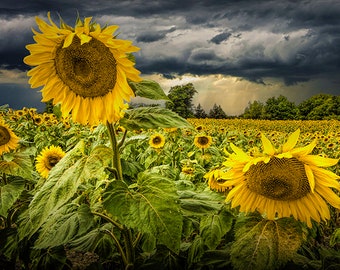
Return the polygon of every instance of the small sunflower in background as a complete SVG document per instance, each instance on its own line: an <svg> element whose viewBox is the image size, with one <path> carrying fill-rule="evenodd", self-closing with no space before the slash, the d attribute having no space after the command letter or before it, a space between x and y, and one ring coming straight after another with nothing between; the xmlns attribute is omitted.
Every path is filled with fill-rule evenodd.
<svg viewBox="0 0 340 270"><path fill-rule="evenodd" d="M108 122L113 123L122 118L122 112L126 107L125 101L129 101L135 94L128 84L128 80L137 82L142 80L139 76L140 72L134 68L134 62L130 60L130 54L140 49L132 45L130 41L118 39L113 35L119 26L112 25L101 28L100 24L91 21L93 17L86 17L83 22L79 17L74 28L66 24L61 19L60 28L55 24L48 12L48 23L36 16L36 22L41 32L33 30L35 43L25 46L31 53L23 59L26 64L35 67L28 72L29 82L32 88L42 87L42 102L52 101L54 105L60 103L63 117L68 116L72 111L72 120L84 124L95 125Z"/></svg>
<svg viewBox="0 0 340 270"><path fill-rule="evenodd" d="M8 152L18 147L19 143L19 139L8 125L4 122L0 120L0 155L4 153Z"/></svg>
<svg viewBox="0 0 340 270"><path fill-rule="evenodd" d="M209 147L210 146L212 142L212 138L211 136L203 135L196 135L194 138L194 142L195 146L201 149L205 149Z"/></svg>
<svg viewBox="0 0 340 270"><path fill-rule="evenodd" d="M210 189L215 190L219 192L224 192L232 188L221 185L227 180L223 180L222 178L223 172L221 169L214 169L204 175L204 178L208 179L208 187L209 185Z"/></svg>
<svg viewBox="0 0 340 270"><path fill-rule="evenodd" d="M50 171L60 160L64 157L65 153L59 146L55 146L51 145L53 146L45 147L37 157L36 160L36 168L38 172L43 178L47 178Z"/></svg>
<svg viewBox="0 0 340 270"><path fill-rule="evenodd" d="M290 135L286 143L276 150L267 137L262 134L263 153L254 157L247 154L239 148L232 144L231 145L232 150L234 151L223 165L231 169L220 176L225 181L222 186L231 188L226 198L226 201L231 201L231 207L235 207L240 206L240 212L253 212L257 211L266 216L268 220L273 220L277 218L293 216L295 219L306 223L308 227L312 227L311 219L317 222L324 220L330 219L330 212L328 204L336 208L340 209L340 197L331 189L340 190L339 176L332 172L323 168L337 165L338 159L327 158L316 155L310 155L316 145L316 140L304 147L295 147L301 131L299 129Z"/></svg>
<svg viewBox="0 0 340 270"><path fill-rule="evenodd" d="M152 148L159 149L163 147L164 147L165 142L165 138L162 134L158 133L156 133L151 136L149 140L149 144Z"/></svg>

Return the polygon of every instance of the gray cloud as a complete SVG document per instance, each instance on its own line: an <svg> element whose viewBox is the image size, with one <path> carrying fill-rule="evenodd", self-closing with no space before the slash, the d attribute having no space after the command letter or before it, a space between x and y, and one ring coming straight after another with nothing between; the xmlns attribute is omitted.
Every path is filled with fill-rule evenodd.
<svg viewBox="0 0 340 270"><path fill-rule="evenodd" d="M216 44L219 44L224 41L228 40L228 39L232 34L228 32L224 32L215 36L211 39L210 38L210 42L212 42Z"/></svg>
<svg viewBox="0 0 340 270"><path fill-rule="evenodd" d="M31 28L37 29L33 16L46 17L47 11L51 11L52 18L58 23L58 13L69 25L74 25L77 12L82 17L92 16L102 24L118 24L121 38L131 39L135 45L142 49L136 55L136 66L144 74L163 74L165 78L173 78L186 74L201 75L221 74L225 76L235 76L262 85L266 84L265 78L281 79L287 86L292 86L310 81L317 77L327 78L336 85L340 84L338 77L340 70L340 2L336 0L323 0L285 1L265 0L252 1L246 0L233 0L165 1L126 0L122 1L100 0L95 4L88 0L78 1L58 0L16 0L14 5L12 0L2 0L0 6L0 67L13 70L18 69L24 71L30 69L21 61L28 53L24 46L33 42ZM0 79L0 90L4 87Z"/></svg>

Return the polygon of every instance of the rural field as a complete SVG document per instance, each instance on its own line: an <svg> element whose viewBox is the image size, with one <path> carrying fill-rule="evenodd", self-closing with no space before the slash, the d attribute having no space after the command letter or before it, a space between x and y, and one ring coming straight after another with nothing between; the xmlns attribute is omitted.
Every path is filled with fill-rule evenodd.
<svg viewBox="0 0 340 270"><path fill-rule="evenodd" d="M313 121L283 121L232 119L181 119L159 108L148 109L149 119L143 122L133 121L133 115L128 113L117 125L83 126L61 116L57 109L52 113L39 113L33 107L15 111L2 106L0 121L2 140L0 166L1 173L0 230L1 238L0 252L2 269L131 269L158 269L160 264L166 269L244 269L250 266L255 269L336 269L340 264L340 211L335 208L339 192L337 176L340 172L337 160L340 156L340 122L335 120ZM261 159L253 162L252 169L261 163L269 165L247 175L259 179L282 178L281 188L294 195L279 192L278 203L273 204L270 196L256 209L252 206L265 194L255 187L250 195L241 194L245 189L237 188L238 168L253 158L265 156L271 151L267 139L271 142L276 158L284 161L281 169L273 163ZM299 171L290 160L298 160L312 171L315 189L311 186L304 189L293 183L299 180ZM164 113L164 118L153 118L152 113ZM280 173L267 175L272 166ZM274 207L274 214L269 214Z"/></svg>
<svg viewBox="0 0 340 270"><path fill-rule="evenodd" d="M141 48L129 40L121 39L119 27L109 20L102 25L91 17L81 18L78 11L74 26L67 24L57 12L59 23L55 23L51 12L33 18L33 13L42 14L34 3L27 20L21 13L24 8L20 7L17 14L20 22L8 23L10 36L15 36L11 25L20 25L21 36L29 36L22 28L32 29L34 39L22 39L25 55L11 54L21 63L3 62L1 76L12 83L8 97L12 101L0 106L0 270L143 270L205 270L340 269L340 100L338 95L324 94L315 95L297 105L283 95L277 95L274 86L281 92L279 81L293 94L320 92L328 88L338 91L336 80L324 75L325 70L337 70L332 52L338 47L328 36L313 37L309 43L314 49L308 52L305 47L296 48L314 35L313 27L294 28L294 32L278 31L276 25L290 25L292 19L273 22L270 15L270 32L259 31L251 34L249 52L245 51L243 37L253 32L224 32L225 26L207 34L196 27L197 19L192 34L186 36L187 26L181 26L182 31L173 26L139 34L134 25L127 37L133 37L142 44L160 41L160 52L151 47L134 56ZM212 97L232 103L227 108L243 108L236 101L247 91L251 96L243 114L230 118L216 102L207 115L200 103L194 106L193 100L196 90L193 83L173 87L165 94L160 83L141 75L145 74L162 75L162 79L173 80L175 74L185 81L187 71L194 76L209 74L214 78L201 93L206 94L204 101L213 102ZM27 89L27 83L39 91L39 99L45 108L40 111L28 100L35 98ZM264 103L253 99L266 93L274 94ZM206 18L218 17L226 21L218 3L216 7L220 15L212 14ZM315 77L324 78L329 85L317 80L313 89L309 83ZM318 40L331 44L329 53L316 54L327 51L325 45L318 45ZM253 19L246 23L242 18L239 29L248 28ZM168 40L172 35L178 40L167 48ZM237 52L230 50L229 40L234 40ZM149 17L152 6L142 3ZM24 90L20 95L15 90L19 82ZM132 104L136 96L147 103ZM263 80L271 74L278 74L267 82ZM152 15L146 29L154 25ZM297 31L302 33L300 40L295 38ZM229 91L234 84L237 95ZM206 4L200 4L204 10L210 10ZM278 65L274 70L267 69L273 64ZM261 36L270 37L258 43ZM305 5L300 17L305 18ZM262 21L264 11L257 14ZM171 24L177 17L169 16ZM124 1L124 10L130 5ZM320 59L327 56L323 65ZM189 40L196 35L198 40Z"/></svg>

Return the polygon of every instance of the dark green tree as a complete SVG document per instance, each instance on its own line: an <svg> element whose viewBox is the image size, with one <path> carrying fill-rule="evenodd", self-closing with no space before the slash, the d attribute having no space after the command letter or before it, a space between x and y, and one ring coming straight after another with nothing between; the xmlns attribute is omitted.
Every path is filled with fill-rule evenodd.
<svg viewBox="0 0 340 270"><path fill-rule="evenodd" d="M295 104L294 103L289 101L285 96L281 95L278 97L272 97L267 100L265 105L264 106L264 119L275 120L282 120L297 119L299 115L299 111Z"/></svg>
<svg viewBox="0 0 340 270"><path fill-rule="evenodd" d="M194 117L193 107L192 100L194 96L197 92L192 83L189 83L185 85L171 87L170 91L169 92L168 97L171 101L166 102L166 108L171 110L177 113L182 117L185 118L189 118Z"/></svg>
<svg viewBox="0 0 340 270"><path fill-rule="evenodd" d="M301 119L306 120L312 120L333 119L338 119L340 115L340 96L334 96L327 94L319 94L315 95L299 104L298 107L300 114Z"/></svg>
<svg viewBox="0 0 340 270"><path fill-rule="evenodd" d="M195 109L195 115L194 113L195 118L207 118L208 116L204 109L202 108L201 104L198 104L196 108Z"/></svg>
<svg viewBox="0 0 340 270"><path fill-rule="evenodd" d="M209 118L222 119L227 118L227 115L223 110L220 105L218 105L215 103L213 107L209 112Z"/></svg>
<svg viewBox="0 0 340 270"><path fill-rule="evenodd" d="M247 107L246 107L242 117L248 119L262 119L264 116L264 104L259 101L256 101L256 100L251 103L252 102L249 102Z"/></svg>

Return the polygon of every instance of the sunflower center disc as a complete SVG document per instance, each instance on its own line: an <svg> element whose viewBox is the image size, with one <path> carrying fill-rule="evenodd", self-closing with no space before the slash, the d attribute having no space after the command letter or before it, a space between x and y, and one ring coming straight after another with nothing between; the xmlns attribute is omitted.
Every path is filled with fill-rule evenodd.
<svg viewBox="0 0 340 270"><path fill-rule="evenodd" d="M7 144L10 141L11 137L9 131L4 127L0 126L0 146L3 145Z"/></svg>
<svg viewBox="0 0 340 270"><path fill-rule="evenodd" d="M60 158L59 156L55 156L51 155L53 156L49 156L47 162L46 167L50 170L59 162Z"/></svg>
<svg viewBox="0 0 340 270"><path fill-rule="evenodd" d="M75 36L71 45L66 48L59 47L56 51L55 63L57 75L74 93L84 98L90 98L103 96L112 91L116 83L117 73L116 67L117 63L111 51L101 42L93 38L88 43L80 44L80 39L76 36Z"/></svg>
<svg viewBox="0 0 340 270"><path fill-rule="evenodd" d="M161 143L161 138L157 137L156 136L153 140L154 145L155 144L157 144Z"/></svg>
<svg viewBox="0 0 340 270"><path fill-rule="evenodd" d="M207 137L198 137L198 143L201 145L207 145L209 141Z"/></svg>
<svg viewBox="0 0 340 270"><path fill-rule="evenodd" d="M309 182L305 171L304 164L295 158L279 158L273 157L268 163L260 162L255 165L252 165L245 175L246 176L247 186L251 191L271 199L285 201L295 200L304 197L310 190Z"/></svg>

